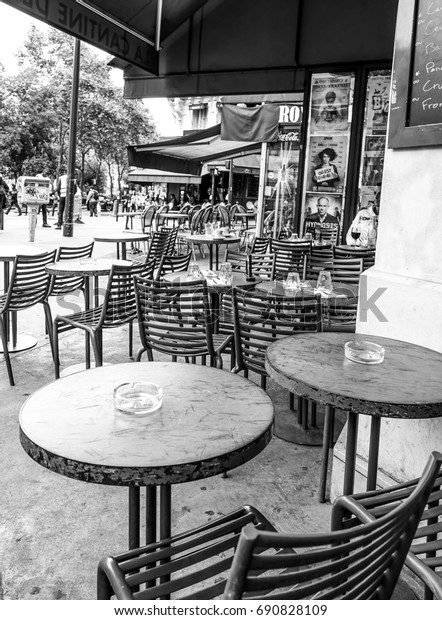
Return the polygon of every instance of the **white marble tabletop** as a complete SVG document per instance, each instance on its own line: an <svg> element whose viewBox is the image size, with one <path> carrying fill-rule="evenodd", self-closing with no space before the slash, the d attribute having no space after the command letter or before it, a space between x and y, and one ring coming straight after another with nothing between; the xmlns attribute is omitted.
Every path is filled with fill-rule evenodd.
<svg viewBox="0 0 442 620"><path fill-rule="evenodd" d="M52 251L45 247L35 246L31 241L28 245L23 243L19 244L0 244L0 261L10 261L14 260L17 255L21 255L32 256L45 253L45 252Z"/></svg>
<svg viewBox="0 0 442 620"><path fill-rule="evenodd" d="M30 396L22 407L20 415L20 438L25 451L38 463L65 476L102 484L123 485L149 485L178 483L211 476L233 468L255 457L271 440L274 413L272 401L262 389L243 377L210 367L168 362L146 362L121 364L96 368L62 378L43 387ZM162 386L164 393L162 408L144 417L123 413L114 406L113 389L122 383L142 380L154 382Z"/></svg>
<svg viewBox="0 0 442 620"><path fill-rule="evenodd" d="M113 265L125 266L129 267L132 265L131 261L115 259L116 258L84 258L82 259L59 261L50 264L46 266L46 270L51 274L62 275L86 275L90 276L97 275L105 275L109 273Z"/></svg>
<svg viewBox="0 0 442 620"><path fill-rule="evenodd" d="M428 418L442 416L442 354L435 351L406 342L371 335L344 333L328 333L300 334L281 339L268 347L266 354L266 370L277 383L301 396L346 410L351 410L357 413L383 417L406 418ZM367 365L348 360L344 353L344 344L352 340L364 340L379 344L385 348L384 362L374 365Z"/></svg>

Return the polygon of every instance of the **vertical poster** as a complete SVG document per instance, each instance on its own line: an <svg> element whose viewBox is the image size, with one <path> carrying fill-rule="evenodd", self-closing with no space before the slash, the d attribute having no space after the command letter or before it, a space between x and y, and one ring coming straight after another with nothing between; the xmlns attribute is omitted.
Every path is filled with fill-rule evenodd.
<svg viewBox="0 0 442 620"><path fill-rule="evenodd" d="M367 134L386 134L389 108L389 96L391 79L389 75L378 75L376 76L370 76L367 86L367 119L366 128Z"/></svg>
<svg viewBox="0 0 442 620"><path fill-rule="evenodd" d="M305 197L304 224L304 231L315 228L315 224L319 222L323 228L332 228L341 227L343 207L343 199L342 195L330 194L311 192L307 192Z"/></svg>
<svg viewBox="0 0 442 620"><path fill-rule="evenodd" d="M327 136L312 136L310 140L310 144L308 166L308 174L306 182L306 187L307 191L313 191L329 193L335 192L342 193L345 186L345 181L347 154L347 145L348 139L346 135L335 134Z"/></svg>
<svg viewBox="0 0 442 620"><path fill-rule="evenodd" d="M384 135L374 136L373 135L365 137L365 145L363 159L362 182L362 186L375 186L382 182L386 136Z"/></svg>
<svg viewBox="0 0 442 620"><path fill-rule="evenodd" d="M348 127L349 97L350 92L351 76L346 76L336 77L329 76L325 77L312 78L311 103L310 133L327 133L337 131L347 131Z"/></svg>

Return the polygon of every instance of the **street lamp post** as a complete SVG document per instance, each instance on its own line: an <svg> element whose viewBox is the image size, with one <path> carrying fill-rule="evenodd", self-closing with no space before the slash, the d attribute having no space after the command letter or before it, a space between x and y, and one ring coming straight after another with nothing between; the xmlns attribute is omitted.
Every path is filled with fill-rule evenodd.
<svg viewBox="0 0 442 620"><path fill-rule="evenodd" d="M66 201L63 226L63 237L73 237L73 219L75 186L75 164L76 144L78 104L80 65L80 39L74 39L74 49L72 78L71 101L70 115L69 134L68 160L67 169L67 182Z"/></svg>

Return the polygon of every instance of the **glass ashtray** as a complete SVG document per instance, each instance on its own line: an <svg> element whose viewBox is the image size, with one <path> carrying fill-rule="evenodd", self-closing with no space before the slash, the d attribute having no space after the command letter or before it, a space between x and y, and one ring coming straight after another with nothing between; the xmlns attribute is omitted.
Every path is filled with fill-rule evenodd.
<svg viewBox="0 0 442 620"><path fill-rule="evenodd" d="M115 406L120 410L126 413L137 415L144 415L156 411L161 407L163 398L163 391L161 387L153 383L147 382L133 382L121 384L114 389L113 396Z"/></svg>
<svg viewBox="0 0 442 620"><path fill-rule="evenodd" d="M381 346L375 343L367 341L356 341L358 340L345 343L345 356L350 360L358 363L369 364L378 364L384 361L385 349Z"/></svg>

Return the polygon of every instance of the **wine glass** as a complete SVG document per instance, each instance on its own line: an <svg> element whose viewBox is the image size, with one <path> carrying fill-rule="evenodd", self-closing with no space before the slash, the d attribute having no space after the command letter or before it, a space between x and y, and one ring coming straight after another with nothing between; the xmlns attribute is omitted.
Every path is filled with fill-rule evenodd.
<svg viewBox="0 0 442 620"><path fill-rule="evenodd" d="M301 286L299 274L298 272L289 272L287 276L287 278L284 284L284 288L291 290L296 290L300 289Z"/></svg>
<svg viewBox="0 0 442 620"><path fill-rule="evenodd" d="M320 271L318 276L317 285L317 289L321 292L327 293L331 293L333 289L331 275L330 271Z"/></svg>
<svg viewBox="0 0 442 620"><path fill-rule="evenodd" d="M232 284L232 264L229 262L224 262L226 263L221 263L219 267L218 275L221 281L226 284Z"/></svg>
<svg viewBox="0 0 442 620"><path fill-rule="evenodd" d="M200 266L196 263L190 263L188 271L188 279L194 280L198 280L202 278L203 276L202 271L201 273Z"/></svg>
<svg viewBox="0 0 442 620"><path fill-rule="evenodd" d="M360 237L361 233L361 229L360 226L356 225L353 225L350 232L351 232L351 236L354 240L355 241L354 245L358 245L358 241Z"/></svg>

